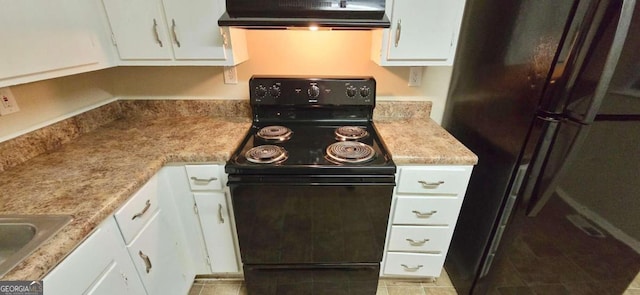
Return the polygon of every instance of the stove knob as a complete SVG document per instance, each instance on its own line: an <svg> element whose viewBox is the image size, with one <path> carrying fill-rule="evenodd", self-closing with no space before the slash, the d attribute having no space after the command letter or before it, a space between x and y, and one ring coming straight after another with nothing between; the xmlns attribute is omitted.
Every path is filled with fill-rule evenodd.
<svg viewBox="0 0 640 295"><path fill-rule="evenodd" d="M356 95L357 91L356 87L352 86L348 86L346 89L346 95L349 97L354 97Z"/></svg>
<svg viewBox="0 0 640 295"><path fill-rule="evenodd" d="M370 88L366 86L364 86L360 88L360 95L363 97L368 97L370 94Z"/></svg>
<svg viewBox="0 0 640 295"><path fill-rule="evenodd" d="M271 96L275 98L278 98L281 94L281 90L279 86L277 85L273 85L269 90L270 97Z"/></svg>
<svg viewBox="0 0 640 295"><path fill-rule="evenodd" d="M320 92L320 88L316 85L311 85L309 89L308 87L308 94L310 98L317 98L319 96Z"/></svg>
<svg viewBox="0 0 640 295"><path fill-rule="evenodd" d="M266 96L267 92L267 90L265 86L261 85L258 85L255 90L255 94L260 98L264 98Z"/></svg>

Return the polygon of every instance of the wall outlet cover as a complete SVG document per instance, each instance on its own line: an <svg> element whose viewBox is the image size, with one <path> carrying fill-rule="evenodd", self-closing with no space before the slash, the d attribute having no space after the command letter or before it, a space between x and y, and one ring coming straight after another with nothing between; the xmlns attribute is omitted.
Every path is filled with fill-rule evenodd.
<svg viewBox="0 0 640 295"><path fill-rule="evenodd" d="M224 73L224 83L227 84L236 84L238 83L237 76L237 71L235 66L225 66L223 71Z"/></svg>
<svg viewBox="0 0 640 295"><path fill-rule="evenodd" d="M0 88L0 115L6 115L20 111L19 110L19 108L15 99L9 87L4 87L6 88Z"/></svg>
<svg viewBox="0 0 640 295"><path fill-rule="evenodd" d="M423 68L421 67L410 67L409 77L408 86L413 87L417 87L421 85L422 76Z"/></svg>

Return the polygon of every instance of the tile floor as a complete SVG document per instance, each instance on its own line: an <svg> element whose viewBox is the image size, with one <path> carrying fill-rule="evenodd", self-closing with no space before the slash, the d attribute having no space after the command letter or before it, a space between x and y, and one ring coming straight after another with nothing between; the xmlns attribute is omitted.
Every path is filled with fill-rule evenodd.
<svg viewBox="0 0 640 295"><path fill-rule="evenodd" d="M378 286L378 290L376 295L457 295L445 271L442 276L435 280L417 281L413 280L381 279ZM247 295L243 282L239 279L196 279L188 295Z"/></svg>
<svg viewBox="0 0 640 295"><path fill-rule="evenodd" d="M494 289L489 291L489 295L530 294L608 294L617 295L621 294L640 295L640 255L602 230L606 237L600 238L589 236L577 228L566 219L566 215L577 213L559 198L554 196L536 218L525 218L524 223L524 230L516 236L515 242L509 250L509 256L497 261L493 268L497 273Z"/></svg>

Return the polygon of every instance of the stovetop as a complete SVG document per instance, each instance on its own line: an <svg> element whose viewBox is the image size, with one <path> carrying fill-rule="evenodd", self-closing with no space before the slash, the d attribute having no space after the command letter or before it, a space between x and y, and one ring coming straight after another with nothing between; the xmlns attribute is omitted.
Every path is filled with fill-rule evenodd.
<svg viewBox="0 0 640 295"><path fill-rule="evenodd" d="M371 119L375 102L375 80L369 77L361 78L327 78L255 77L250 80L250 101L253 113L253 124L242 142L228 161L225 170L228 174L257 175L394 175L396 168ZM351 142L340 147L348 151L362 147L364 151L372 157L352 162L340 162L327 155L327 147L337 142ZM281 141L264 139L257 135L261 129L272 126L281 126L290 129L292 133L288 139ZM356 140L340 138L334 134L337 128L351 126L365 130L368 136ZM265 163L247 158L247 152L255 154L271 155L271 152L284 152L285 157L279 157L272 163ZM258 147L268 149L257 152Z"/></svg>
<svg viewBox="0 0 640 295"><path fill-rule="evenodd" d="M342 173L349 174L355 173L372 174L395 173L395 166L390 155L379 138L374 126L371 122L353 124L353 122L335 123L329 123L306 122L293 124L289 123L287 127L293 132L290 139L282 142L276 142L260 138L256 133L261 129L270 125L253 125L244 140L228 162L226 167L227 173L234 174L238 173L247 174L338 174ZM342 126L356 126L364 129L369 133L367 137L356 141L372 147L375 152L374 156L371 160L361 163L336 163L326 156L326 150L328 146L339 141L333 131ZM250 149L263 145L274 145L284 148L288 154L288 158L282 162L269 164L261 163L255 163L248 161L245 155Z"/></svg>

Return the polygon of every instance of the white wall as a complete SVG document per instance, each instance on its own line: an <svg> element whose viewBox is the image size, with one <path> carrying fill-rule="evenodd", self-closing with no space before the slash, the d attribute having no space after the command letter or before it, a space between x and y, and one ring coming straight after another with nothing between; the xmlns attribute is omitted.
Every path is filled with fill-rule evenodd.
<svg viewBox="0 0 640 295"><path fill-rule="evenodd" d="M224 85L222 67L122 67L20 85L11 87L21 111L17 113L0 117L0 142L40 127L55 120L71 116L89 106L107 102L114 98L133 99L248 99L248 80L253 74L272 75L362 75L373 76L377 82L377 94L380 100L429 100L433 102L432 117L437 122L441 121L451 74L452 67L423 67L423 79L421 87L408 87L409 67L381 67L370 60L371 33L367 31L297 31L273 30L247 31L247 40L250 59L237 66L238 85Z"/></svg>
<svg viewBox="0 0 640 295"><path fill-rule="evenodd" d="M433 119L440 123L448 89L452 67L437 67L423 68L423 84L419 87L408 87L409 67L381 67L370 60L371 35L370 31L317 31L255 30L247 32L247 42L250 59L237 66L238 85L224 85L222 67L121 67L116 73L115 94L126 99L163 99L198 98L206 99L227 98L248 98L248 81L252 75L356 75L373 76L377 82L378 97L383 100L429 100L433 102Z"/></svg>
<svg viewBox="0 0 640 295"><path fill-rule="evenodd" d="M85 111L98 104L106 103L113 99L112 88L112 82L110 70L104 70L77 75L18 85L10 87L20 109L19 112L0 117L0 142L7 140Z"/></svg>

